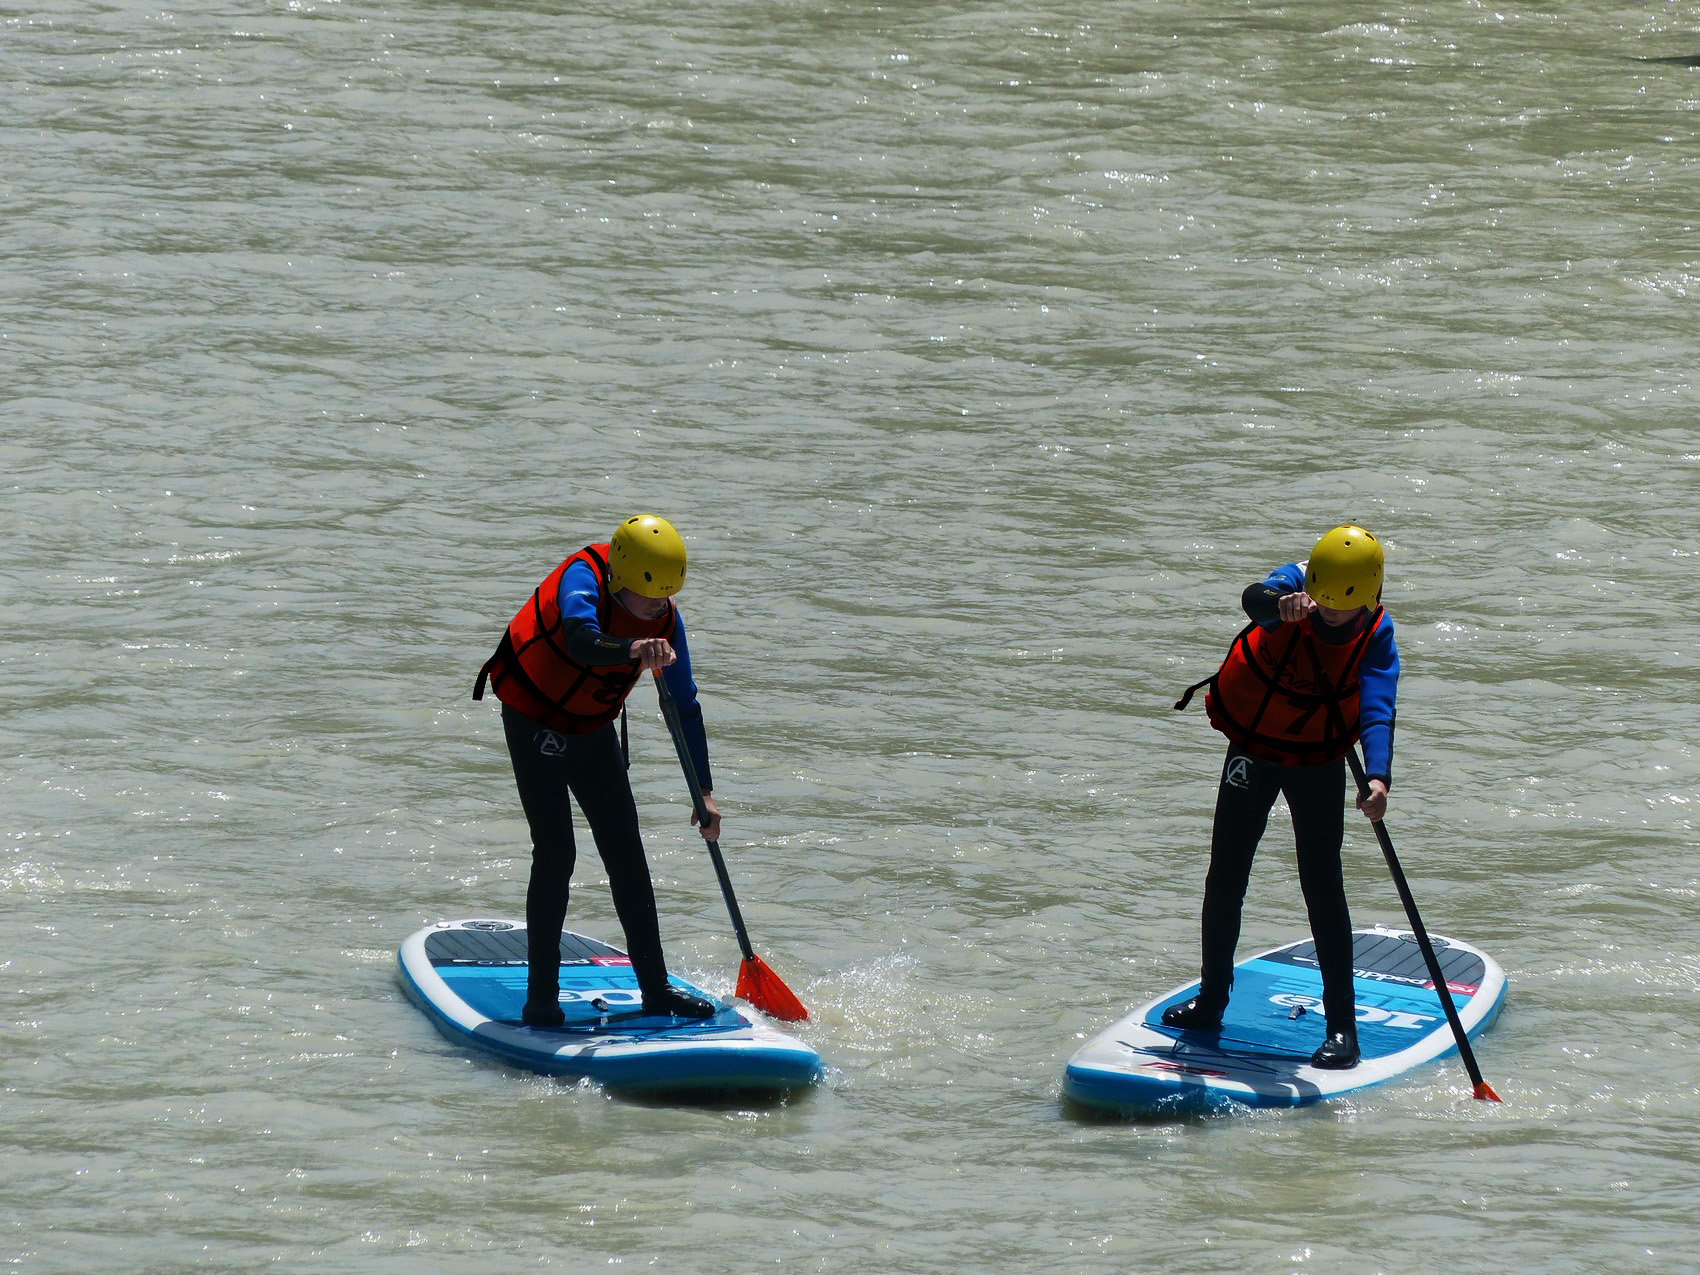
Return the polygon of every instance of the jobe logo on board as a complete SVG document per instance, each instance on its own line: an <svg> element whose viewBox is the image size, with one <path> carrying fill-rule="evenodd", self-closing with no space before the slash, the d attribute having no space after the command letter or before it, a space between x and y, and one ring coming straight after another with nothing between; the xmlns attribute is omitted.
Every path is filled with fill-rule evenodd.
<svg viewBox="0 0 1700 1275"><path fill-rule="evenodd" d="M1365 1024L1376 1024L1399 1029L1418 1029L1429 1023L1438 1022L1438 1016L1420 1014L1407 1010L1393 1009L1366 1003L1360 995L1356 1005L1356 1021ZM1271 1003L1287 1009L1298 1007L1308 1011L1322 1011L1323 1003L1319 997L1296 993L1277 993L1269 998Z"/></svg>
<svg viewBox="0 0 1700 1275"><path fill-rule="evenodd" d="M615 1005L641 1005L641 994L634 989L581 987L573 989L563 988L559 993L559 1003L587 1002L594 1004L600 1002L599 1009Z"/></svg>

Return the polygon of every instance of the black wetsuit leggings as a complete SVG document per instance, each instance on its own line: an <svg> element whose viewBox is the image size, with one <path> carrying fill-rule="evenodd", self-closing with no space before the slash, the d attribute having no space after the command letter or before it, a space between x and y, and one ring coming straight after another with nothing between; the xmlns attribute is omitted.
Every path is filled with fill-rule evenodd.
<svg viewBox="0 0 1700 1275"><path fill-rule="evenodd" d="M1298 872L1323 983L1324 1008L1330 1032L1356 1027L1352 976L1352 928L1343 882L1341 852L1344 828L1344 760L1312 765L1284 765L1256 758L1230 746L1219 785L1202 916L1202 993L1225 996L1231 983L1243 901L1257 848L1278 795L1286 798L1294 825Z"/></svg>
<svg viewBox="0 0 1700 1275"><path fill-rule="evenodd" d="M501 716L519 793L532 838L532 861L526 905L529 969L528 1000L554 1003L558 990L560 944L576 857L571 799L577 800L606 870L612 896L640 988L649 995L665 987L667 980L652 883L640 836L637 813L622 750L613 723L576 737L556 732L504 705Z"/></svg>

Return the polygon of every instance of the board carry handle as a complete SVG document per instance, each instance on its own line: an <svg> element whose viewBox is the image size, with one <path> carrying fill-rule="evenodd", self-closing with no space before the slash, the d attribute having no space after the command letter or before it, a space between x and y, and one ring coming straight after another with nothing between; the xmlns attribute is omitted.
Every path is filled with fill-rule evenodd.
<svg viewBox="0 0 1700 1275"><path fill-rule="evenodd" d="M754 953L718 842L710 838L707 845L743 958L734 994L769 1016L782 1021L794 1022L807 1020L808 1013L804 1005L781 979ZM684 734L676 702L659 669L652 671L663 714L673 740L699 825L707 827L712 817L704 800L702 788Z"/></svg>
<svg viewBox="0 0 1700 1275"><path fill-rule="evenodd" d="M1372 825L1451 1030L1455 1038L1459 1053L1473 1084L1475 1099L1498 1103L1503 1101L1485 1080L1477 1063L1431 941L1426 931L1390 838L1381 820L1373 820ZM1346 754L1360 797L1369 797L1368 780L1354 745Z"/></svg>

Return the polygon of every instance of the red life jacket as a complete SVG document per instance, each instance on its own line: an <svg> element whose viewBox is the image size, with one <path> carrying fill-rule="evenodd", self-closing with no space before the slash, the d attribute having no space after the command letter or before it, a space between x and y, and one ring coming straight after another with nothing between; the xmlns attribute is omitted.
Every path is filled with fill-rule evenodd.
<svg viewBox="0 0 1700 1275"><path fill-rule="evenodd" d="M607 569L608 544L587 546L564 561L542 582L510 622L498 648L479 674L472 698L482 700L486 679L500 700L522 714L565 734L586 734L613 720L641 674L638 663L586 666L570 658L561 636L562 624L558 599L561 576L576 562L590 562L598 580L597 621L602 633L619 638L664 638L671 641L676 627L676 613L671 601L654 620L642 620L613 600Z"/></svg>
<svg viewBox="0 0 1700 1275"><path fill-rule="evenodd" d="M1211 725L1252 756L1287 764L1316 764L1342 758L1358 739L1361 695L1358 667L1384 612L1378 607L1354 641L1333 643L1320 639L1311 617L1266 628L1253 622L1237 636L1216 675L1188 689L1176 708L1184 708L1197 688L1208 687L1205 703Z"/></svg>

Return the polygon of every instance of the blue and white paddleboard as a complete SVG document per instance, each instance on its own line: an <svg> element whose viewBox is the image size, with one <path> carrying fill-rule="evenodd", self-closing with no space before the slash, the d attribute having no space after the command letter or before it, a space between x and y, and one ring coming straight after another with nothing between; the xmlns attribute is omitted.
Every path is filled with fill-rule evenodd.
<svg viewBox="0 0 1700 1275"><path fill-rule="evenodd" d="M1379 927L1354 933L1353 965L1361 1062L1349 1070L1326 1070L1310 1066L1310 1056L1325 1038L1320 976L1310 938L1257 954L1236 965L1230 1002L1219 1034L1180 1030L1161 1024L1162 1011L1197 994L1198 982L1186 984L1131 1012L1085 1044L1065 1067L1064 1097L1083 1106L1134 1114L1165 1114L1230 1108L1302 1106L1375 1086L1456 1051L1457 1046L1416 939L1408 932ZM1507 991L1504 972L1494 960L1468 943L1429 935L1467 1037L1473 1039L1496 1019Z"/></svg>
<svg viewBox="0 0 1700 1275"><path fill-rule="evenodd" d="M560 1027L527 1027L521 1021L528 971L525 924L505 919L471 919L434 924L410 936L397 953L402 986L444 1035L504 1061L547 1074L586 1078L620 1090L786 1090L815 1084L823 1074L819 1054L800 1041L773 1028L754 1009L723 1005L712 1019L689 1020L643 1014L637 983L626 954L603 942L570 932L563 935L559 1001L567 1019ZM673 977L673 985L706 997L707 993Z"/></svg>

